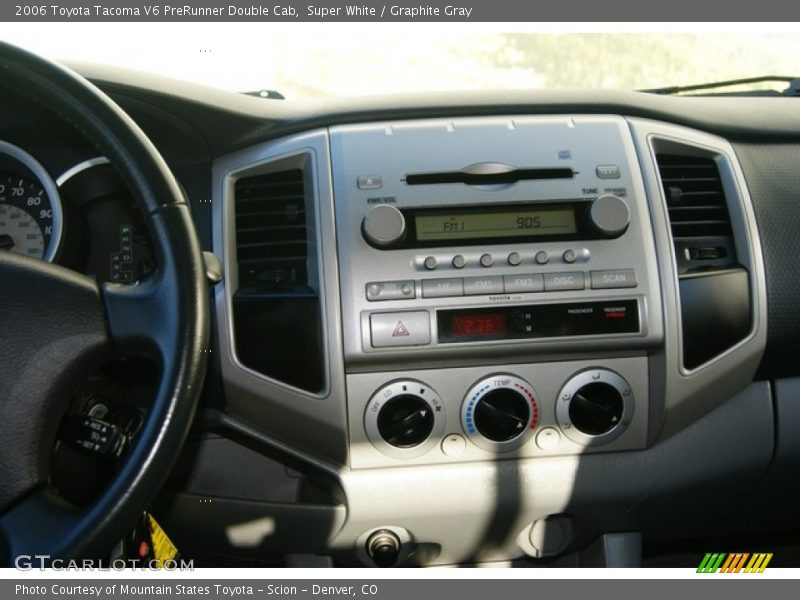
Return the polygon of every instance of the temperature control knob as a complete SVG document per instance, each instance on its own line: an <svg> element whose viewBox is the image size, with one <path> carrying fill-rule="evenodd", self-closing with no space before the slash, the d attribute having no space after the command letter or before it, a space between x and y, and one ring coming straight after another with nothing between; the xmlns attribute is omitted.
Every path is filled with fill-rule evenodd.
<svg viewBox="0 0 800 600"><path fill-rule="evenodd" d="M393 248L402 242L406 234L405 216L395 207L387 204L380 204L371 209L362 222L362 233L366 241L371 245L378 248Z"/></svg>
<svg viewBox="0 0 800 600"><path fill-rule="evenodd" d="M513 375L498 374L479 381L468 391L462 409L462 420L464 429L473 442L480 447L492 451L508 451L519 447L528 439L537 426L539 413L534 391L527 382Z"/></svg>
<svg viewBox="0 0 800 600"><path fill-rule="evenodd" d="M630 221L630 211L627 204L623 199L613 195L603 195L594 200L590 209L590 218L594 227L603 237L612 238L622 235L628 228Z"/></svg>
<svg viewBox="0 0 800 600"><path fill-rule="evenodd" d="M557 418L564 433L575 442L585 445L599 445L607 443L621 435L631 420L634 408L633 395L630 384L618 374L607 369L598 368L578 373L567 382L560 392L557 407Z"/></svg>
<svg viewBox="0 0 800 600"><path fill-rule="evenodd" d="M365 418L365 429L370 442L377 448L389 456L408 458L420 455L428 451L442 434L444 429L444 405L435 391L425 384L414 380L400 380L386 385L375 392L368 403Z"/></svg>

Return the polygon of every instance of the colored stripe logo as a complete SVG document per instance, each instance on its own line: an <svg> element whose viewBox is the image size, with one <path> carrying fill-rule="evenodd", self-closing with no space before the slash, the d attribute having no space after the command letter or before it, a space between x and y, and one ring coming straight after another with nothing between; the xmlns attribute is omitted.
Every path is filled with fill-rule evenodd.
<svg viewBox="0 0 800 600"><path fill-rule="evenodd" d="M713 573L717 572L722 573L763 573L773 556L773 553L706 553L697 569L696 573Z"/></svg>

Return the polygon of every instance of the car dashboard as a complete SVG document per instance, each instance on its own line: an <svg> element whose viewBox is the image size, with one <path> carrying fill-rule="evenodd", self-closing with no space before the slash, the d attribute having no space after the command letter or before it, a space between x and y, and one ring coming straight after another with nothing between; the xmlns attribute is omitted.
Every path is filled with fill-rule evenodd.
<svg viewBox="0 0 800 600"><path fill-rule="evenodd" d="M302 103L245 96L135 73L75 65L140 125L166 159L189 201L201 245L222 266L209 283L213 338L203 399L190 437L152 509L183 553L209 565L314 564L357 566L487 564L630 566L661 545L797 530L800 370L795 359L800 333L796 269L800 148L800 105L792 98L664 97L632 92L522 92L408 96ZM147 232L119 175L89 144L32 106L13 106L0 122L1 187L36 180L50 217L0 198L0 220L39 218L47 237L31 239L29 251L106 282L135 283L156 268ZM146 408L142 380L118 383L126 402ZM144 368L114 365L105 380Z"/></svg>

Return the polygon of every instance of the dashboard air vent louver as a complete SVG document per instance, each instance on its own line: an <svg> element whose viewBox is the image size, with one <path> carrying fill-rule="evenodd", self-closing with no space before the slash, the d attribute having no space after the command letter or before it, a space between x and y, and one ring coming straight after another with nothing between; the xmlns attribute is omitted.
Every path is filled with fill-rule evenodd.
<svg viewBox="0 0 800 600"><path fill-rule="evenodd" d="M307 286L307 240L304 179L302 169L294 169L249 177L238 180L235 185L236 246L240 288L261 288L275 290L285 290Z"/></svg>
<svg viewBox="0 0 800 600"><path fill-rule="evenodd" d="M725 195L716 162L711 158L665 154L658 154L657 158L659 170L667 203L672 234L675 241L685 238L731 236L732 232Z"/></svg>
<svg viewBox="0 0 800 600"><path fill-rule="evenodd" d="M678 274L682 344L682 361L685 368L694 369L725 352L745 338L750 330L752 318L748 271L738 263L734 233L729 206L737 206L737 195L727 197L720 164L725 164L725 159L709 154L704 155L702 150L686 147L686 155L674 144L660 142L670 148L655 153L666 202Z"/></svg>

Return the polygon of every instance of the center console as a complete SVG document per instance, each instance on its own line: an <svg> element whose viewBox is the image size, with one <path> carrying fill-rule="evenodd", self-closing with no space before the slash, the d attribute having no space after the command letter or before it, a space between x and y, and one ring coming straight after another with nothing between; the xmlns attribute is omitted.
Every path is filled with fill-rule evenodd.
<svg viewBox="0 0 800 600"><path fill-rule="evenodd" d="M647 351L663 341L662 305L648 205L628 125L621 117L577 117L497 118L374 124L333 128L330 135L336 213L344 350L347 374L351 463L355 467L474 460L640 448L645 444L648 415Z"/></svg>

